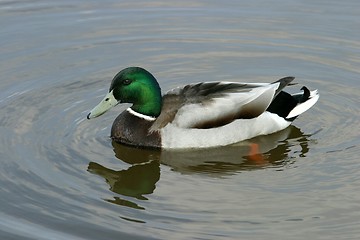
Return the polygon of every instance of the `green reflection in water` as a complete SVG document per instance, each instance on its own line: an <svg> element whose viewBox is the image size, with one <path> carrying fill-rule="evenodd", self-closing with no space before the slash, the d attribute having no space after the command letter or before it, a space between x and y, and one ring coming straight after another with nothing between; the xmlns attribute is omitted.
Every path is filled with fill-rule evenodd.
<svg viewBox="0 0 360 240"><path fill-rule="evenodd" d="M152 161L145 163L131 166L128 169L117 171L110 169L93 162L90 163L88 167L88 171L92 173L96 174L104 178L109 185L112 192L127 196L134 197L143 200L148 200L142 195L153 193L156 183L160 177L160 167L158 161Z"/></svg>

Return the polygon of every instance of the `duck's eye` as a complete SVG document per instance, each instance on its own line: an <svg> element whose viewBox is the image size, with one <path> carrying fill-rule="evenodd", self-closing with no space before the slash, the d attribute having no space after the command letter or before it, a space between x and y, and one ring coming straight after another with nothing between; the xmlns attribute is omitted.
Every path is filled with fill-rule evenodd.
<svg viewBox="0 0 360 240"><path fill-rule="evenodd" d="M123 81L124 86L125 85L129 85L132 81L130 79L126 79L124 80Z"/></svg>

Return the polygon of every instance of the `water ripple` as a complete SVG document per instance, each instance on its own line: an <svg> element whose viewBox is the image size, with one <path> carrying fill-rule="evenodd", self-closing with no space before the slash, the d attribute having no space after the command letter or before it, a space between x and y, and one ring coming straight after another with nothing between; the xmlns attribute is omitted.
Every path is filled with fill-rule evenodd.
<svg viewBox="0 0 360 240"><path fill-rule="evenodd" d="M109 5L90 2L82 5L77 2L49 3L42 1L0 1L2 29L1 71L0 115L1 193L0 238L66 239L165 238L183 239L284 238L299 239L306 235L314 238L358 236L359 215L357 211L360 176L359 104L358 77L359 51L360 47L356 30L351 34L347 23L357 17L344 3L331 9L331 4L319 7L319 3L283 3L280 10L268 3L251 2L241 7L233 1L231 7L225 4L183 3L117 3L110 1ZM109 137L111 125L117 114L127 106L119 106L97 119L86 120L87 113L103 97L114 74L120 69L130 65L140 65L152 71L159 80L164 90L191 82L218 80L253 82L269 82L285 75L295 75L299 84L291 87L289 91L298 92L302 85L320 89L320 100L313 108L297 119L292 126L278 133L253 139L228 147L203 150L181 151L159 151L135 149L114 143ZM259 146L259 154L249 154L253 143ZM321 28L315 23L314 18L322 22ZM330 15L325 9L338 14Z"/></svg>

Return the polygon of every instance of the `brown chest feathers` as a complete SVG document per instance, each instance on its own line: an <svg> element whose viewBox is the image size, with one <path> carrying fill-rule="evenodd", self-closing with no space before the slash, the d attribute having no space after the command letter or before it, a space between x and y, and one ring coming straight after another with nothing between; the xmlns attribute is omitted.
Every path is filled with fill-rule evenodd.
<svg viewBox="0 0 360 240"><path fill-rule="evenodd" d="M124 111L116 118L112 126L111 133L111 138L116 142L124 144L138 147L153 148L161 148L161 137L159 131L154 131L149 134L149 130L151 127L154 121L149 121L133 115L127 111Z"/></svg>

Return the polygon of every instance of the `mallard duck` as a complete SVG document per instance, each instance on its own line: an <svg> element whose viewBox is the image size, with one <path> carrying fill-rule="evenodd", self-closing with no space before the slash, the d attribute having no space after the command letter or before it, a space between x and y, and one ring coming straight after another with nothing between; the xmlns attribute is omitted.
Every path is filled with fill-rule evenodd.
<svg viewBox="0 0 360 240"><path fill-rule="evenodd" d="M292 121L315 104L319 97L317 90L309 91L307 87L302 87L302 92L291 95L283 90L295 77L286 77L271 83L206 82L191 84L173 89L162 96L160 87L155 77L145 69L138 67L128 67L116 74L111 83L109 91L101 102L87 115L88 119L98 117L119 103L129 103L133 105L123 111L115 120L111 129L111 138L116 142L137 147L162 148L203 148L228 145L258 136L270 134L284 129L290 125Z"/></svg>

